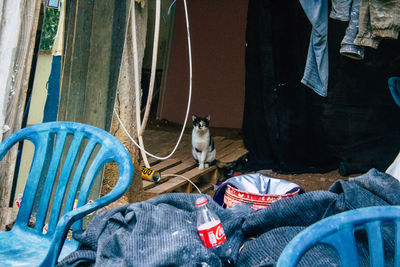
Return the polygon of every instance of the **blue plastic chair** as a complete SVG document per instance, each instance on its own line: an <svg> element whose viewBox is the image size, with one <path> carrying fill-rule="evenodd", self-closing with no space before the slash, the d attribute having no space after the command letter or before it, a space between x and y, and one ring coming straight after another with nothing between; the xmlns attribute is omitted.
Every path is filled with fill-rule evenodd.
<svg viewBox="0 0 400 267"><path fill-rule="evenodd" d="M13 134L0 144L0 161L14 144L26 139L31 141L35 147L35 151L30 171L23 195L23 199L14 226L10 232L0 232L0 266L52 266L71 252L77 249L78 242L73 239L66 240L67 234L73 223L72 231L82 229L82 218L96 210L109 204L121 197L129 188L133 175L133 165L129 154L119 140L105 131L91 126L72 122L50 122L27 127ZM107 195L88 203L88 196L93 183L98 173L107 162L114 162L118 165L119 177L117 184ZM39 187L42 187L38 209L36 214L32 212L34 208L35 196ZM31 216L36 216L34 227L27 227ZM48 221L47 233L43 233L43 228ZM53 152L50 158L45 156L49 151ZM75 199L77 199L77 208L73 209ZM68 142L71 138L72 140L68 150ZM83 153L79 157L81 145ZM64 162L63 167L59 166L60 162ZM88 165L89 159L93 159ZM61 160L65 156L65 161ZM54 196L52 200L52 191Z"/></svg>
<svg viewBox="0 0 400 267"><path fill-rule="evenodd" d="M398 107L399 106L400 108L400 77L392 77L388 79L388 83L389 89L394 100Z"/></svg>
<svg viewBox="0 0 400 267"><path fill-rule="evenodd" d="M291 267L296 265L306 251L318 243L329 245L335 248L338 253L341 267L352 267L359 266L358 254L355 241L354 232L358 230L365 229L367 233L370 258L370 266L385 266L384 251L384 247L382 239L382 230L381 232L382 223L393 222L395 226L395 240L395 266L400 267L400 206L380 206L374 207L362 208L341 213L324 219L311 225L294 237L284 249L278 260L277 267Z"/></svg>

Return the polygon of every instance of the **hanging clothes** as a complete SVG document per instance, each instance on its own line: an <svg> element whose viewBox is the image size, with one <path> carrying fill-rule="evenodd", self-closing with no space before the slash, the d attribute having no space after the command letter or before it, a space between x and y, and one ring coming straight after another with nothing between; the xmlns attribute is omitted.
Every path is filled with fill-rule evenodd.
<svg viewBox="0 0 400 267"><path fill-rule="evenodd" d="M318 94L322 96L327 96L329 73L328 38L328 1L310 1L300 0L301 5L313 27L310 40L306 65L303 77L301 82L311 88ZM350 21L343 39L341 43L340 53L345 56L359 60L364 58L364 48L353 43L358 33L358 24L360 5L360 0L332 0L332 7L330 17L336 19L343 21Z"/></svg>
<svg viewBox="0 0 400 267"><path fill-rule="evenodd" d="M332 5L330 14L330 18L342 21L349 21L350 19L350 8L352 4L352 0L332 0Z"/></svg>
<svg viewBox="0 0 400 267"><path fill-rule="evenodd" d="M354 44L371 47L376 49L383 37L384 38L398 39L400 28L400 0L362 0L360 9L359 24L359 32Z"/></svg>
<svg viewBox="0 0 400 267"><path fill-rule="evenodd" d="M300 0L300 2L305 12L305 13L312 25L312 30L309 45L307 60L303 77L301 82L311 88L318 94L322 96L327 96L327 92L329 72L328 43L327 39L328 35L328 0L313 0L315 1Z"/></svg>
<svg viewBox="0 0 400 267"><path fill-rule="evenodd" d="M389 77L388 83L389 89L396 104L400 107L400 77L391 77L390 79Z"/></svg>
<svg viewBox="0 0 400 267"><path fill-rule="evenodd" d="M389 88L393 98L396 104L400 107L400 77L390 77L388 81ZM394 177L398 180L400 181L400 152L394 161L391 165L390 165L386 171L386 172Z"/></svg>
<svg viewBox="0 0 400 267"><path fill-rule="evenodd" d="M384 42L379 50L369 50L370 56L366 57L363 62L347 59L338 53L346 24L333 19L329 20L329 33L330 63L329 95L325 98L321 97L300 82L304 72L304 64L309 46L309 36L303 32L311 32L311 26L299 1L251 0L249 4L246 35L246 89L242 131L243 141L250 153L234 167L237 171L255 171L265 169L271 169L282 172L322 172L338 168L339 162L343 162L345 166L344 170L347 174L363 172L374 166L384 172L400 151L400 109L395 106L387 88L388 78L399 73L400 67L399 40Z"/></svg>
<svg viewBox="0 0 400 267"><path fill-rule="evenodd" d="M353 0L352 2L351 9L349 6L349 11L346 11L346 14L350 12L350 21L345 33L345 35L341 43L340 54L357 60L362 60L364 57L364 47L354 44L354 41L358 33L359 15L361 0ZM337 1L332 1L335 2Z"/></svg>

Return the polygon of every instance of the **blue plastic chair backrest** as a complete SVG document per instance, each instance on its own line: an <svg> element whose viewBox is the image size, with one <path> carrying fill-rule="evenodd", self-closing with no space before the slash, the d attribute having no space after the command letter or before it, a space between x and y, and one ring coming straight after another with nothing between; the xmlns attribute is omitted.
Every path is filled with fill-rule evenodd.
<svg viewBox="0 0 400 267"><path fill-rule="evenodd" d="M388 79L388 83L389 89L391 93L394 100L398 107L400 107L400 77L392 77Z"/></svg>
<svg viewBox="0 0 400 267"><path fill-rule="evenodd" d="M400 206L379 206L375 207L361 208L337 214L319 221L308 227L293 238L285 248L279 258L277 267L287 267L296 266L300 259L310 248L319 243L329 245L335 248L338 253L340 261L340 266L351 267L359 266L358 254L354 232L358 230L365 230L368 236L368 243L370 258L370 266L385 266L384 252L384 248L382 236L382 223L393 223L395 231L395 266L400 267Z"/></svg>
<svg viewBox="0 0 400 267"><path fill-rule="evenodd" d="M33 231L37 234L53 240L58 239L57 242L64 242L66 233L74 221L79 221L73 225L74 231L82 228L82 217L114 201L123 195L130 186L133 175L133 165L129 154L120 141L105 131L92 126L73 122L50 122L27 127L11 135L0 144L0 161L14 144L26 139L31 141L35 149L31 167L26 184L21 205L13 228L22 228L27 231ZM118 166L119 178L113 190L106 195L90 203L87 203L90 190L97 175L104 165L109 162L115 162ZM32 214L35 199L43 174L45 177L44 184L40 197L34 228L29 228L28 223ZM47 233L42 233L50 210ZM71 141L68 151L62 152L68 148L67 139ZM73 210L74 203L77 197L77 208ZM51 157L46 157L47 152L51 150ZM60 252L61 248L56 245L56 249ZM63 218L61 212L64 203ZM95 147L98 152L94 153ZM64 162L63 166L59 163Z"/></svg>

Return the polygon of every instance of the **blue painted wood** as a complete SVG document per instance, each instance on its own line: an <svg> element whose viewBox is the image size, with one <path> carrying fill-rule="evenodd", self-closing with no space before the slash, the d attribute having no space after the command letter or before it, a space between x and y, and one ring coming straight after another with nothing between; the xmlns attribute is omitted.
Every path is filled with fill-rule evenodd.
<svg viewBox="0 0 400 267"><path fill-rule="evenodd" d="M31 169L26 184L20 209L15 224L10 232L0 232L0 266L52 266L77 248L78 242L74 240L66 240L66 236L71 226L74 225L73 230L82 230L82 218L90 213L115 201L127 191L131 183L133 175L133 165L129 154L120 141L105 131L95 127L73 122L49 122L27 127L11 135L0 144L0 161L13 145L23 140L29 140L35 145L35 152ZM114 162L118 165L119 177L116 185L110 193L90 203L86 203L92 185L102 167L109 162ZM36 225L32 228L28 227L29 218L34 215L32 210L41 175L44 171L43 167L46 160L46 152L49 148L48 142L55 133L56 141L40 198L39 209L36 215ZM81 157L77 157L83 139L89 139ZM101 147L91 165L87 166L96 146ZM48 219L48 210L52 210L47 232L43 234L43 226ZM59 165L63 154L68 147L67 156L63 166ZM70 146L66 145L67 136L73 136L73 140ZM77 209L73 209L73 202L78 197ZM57 173L61 173L56 185L55 183ZM67 201L62 212L61 210L63 201ZM87 174L83 174L88 167ZM52 202L51 195L55 195ZM75 165L76 169L71 176ZM79 158L80 162L74 162ZM61 211L63 214L60 219ZM48 206L52 203L52 207Z"/></svg>
<svg viewBox="0 0 400 267"><path fill-rule="evenodd" d="M61 56L53 56L52 61L51 71L48 82L48 92L44 109L43 118L43 122L57 121L57 117L59 102L60 87L61 67L61 60L62 62Z"/></svg>
<svg viewBox="0 0 400 267"><path fill-rule="evenodd" d="M340 260L340 266L353 267L359 266L358 256L354 234L355 230L365 229L368 236L370 259L370 266L385 266L383 244L381 227L383 222L394 223L395 227L395 266L400 267L399 249L400 245L400 206L379 206L373 207L362 208L345 212L326 218L308 227L293 238L285 248L281 254L276 267L289 267L296 266L305 252L318 243L330 245L337 250Z"/></svg>

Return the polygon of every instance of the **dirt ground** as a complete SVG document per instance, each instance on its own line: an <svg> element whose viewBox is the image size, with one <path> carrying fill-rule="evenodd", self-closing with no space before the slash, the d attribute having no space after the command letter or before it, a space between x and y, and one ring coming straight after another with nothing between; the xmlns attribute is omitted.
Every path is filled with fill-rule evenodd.
<svg viewBox="0 0 400 267"><path fill-rule="evenodd" d="M307 192L319 190L328 190L331 185L337 180L347 180L349 177L344 177L339 174L338 170L336 170L326 173L315 173L293 174L280 174L273 172L267 174L267 176L287 180L297 184Z"/></svg>

